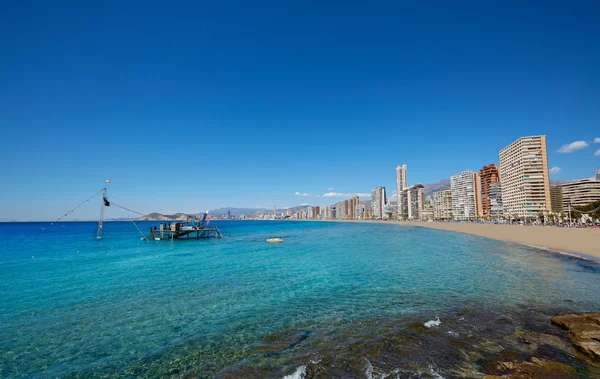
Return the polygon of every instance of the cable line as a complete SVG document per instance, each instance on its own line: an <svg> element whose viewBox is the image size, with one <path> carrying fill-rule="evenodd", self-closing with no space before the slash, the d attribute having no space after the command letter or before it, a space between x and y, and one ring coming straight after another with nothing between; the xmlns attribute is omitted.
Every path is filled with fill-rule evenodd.
<svg viewBox="0 0 600 379"><path fill-rule="evenodd" d="M66 213L62 216L58 218L55 222L57 222L59 221L68 215L73 212L80 207L101 193L106 189L104 188L102 189L92 196Z"/></svg>

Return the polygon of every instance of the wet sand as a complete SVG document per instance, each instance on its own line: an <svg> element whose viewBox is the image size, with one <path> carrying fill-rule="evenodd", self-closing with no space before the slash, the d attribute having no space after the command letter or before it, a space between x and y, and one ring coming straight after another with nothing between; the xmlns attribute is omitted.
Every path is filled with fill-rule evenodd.
<svg viewBox="0 0 600 379"><path fill-rule="evenodd" d="M582 228L565 228L534 226L483 224L432 222L399 222L400 225L431 228L470 234L488 238L544 248L560 252L572 254L586 258L600 261L600 229Z"/></svg>

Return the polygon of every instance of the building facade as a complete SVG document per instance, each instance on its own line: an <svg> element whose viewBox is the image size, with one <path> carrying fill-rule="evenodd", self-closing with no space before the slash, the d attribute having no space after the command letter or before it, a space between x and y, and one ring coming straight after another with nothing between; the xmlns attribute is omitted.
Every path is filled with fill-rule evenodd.
<svg viewBox="0 0 600 379"><path fill-rule="evenodd" d="M358 196L354 196L350 198L349 205L350 208L349 213L349 218L352 219L356 219L356 208L359 204L359 198Z"/></svg>
<svg viewBox="0 0 600 379"><path fill-rule="evenodd" d="M396 168L396 173L397 195L397 199L398 213L401 214L403 208L402 199L402 191L408 187L407 174L407 168L406 164L401 165Z"/></svg>
<svg viewBox="0 0 600 379"><path fill-rule="evenodd" d="M408 196L407 195L408 209L408 219L420 219L423 213L425 196L424 195L424 186L420 184L412 186L407 190Z"/></svg>
<svg viewBox="0 0 600 379"><path fill-rule="evenodd" d="M599 166L596 172L596 180L599 181L600 181L600 168Z"/></svg>
<svg viewBox="0 0 600 379"><path fill-rule="evenodd" d="M481 198L482 193L480 173L478 172L474 172L473 175L474 196L475 208L475 215L479 217L482 217L483 212L482 203L482 196Z"/></svg>
<svg viewBox="0 0 600 379"><path fill-rule="evenodd" d="M502 197L505 210L510 217L529 218L537 218L540 212L545 213L552 210L551 201L547 153L546 136L529 136L520 138L500 151L500 179L502 186Z"/></svg>
<svg viewBox="0 0 600 379"><path fill-rule="evenodd" d="M563 210L567 210L569 207L584 206L596 201L600 201L600 181L587 179L562 185Z"/></svg>
<svg viewBox="0 0 600 379"><path fill-rule="evenodd" d="M482 217L487 218L491 216L491 207L492 207L490 195L490 185L500 182L499 170L498 166L492 163L492 164L485 166L481 169L479 173L480 189L480 204L479 206L480 210L479 215Z"/></svg>
<svg viewBox="0 0 600 379"><path fill-rule="evenodd" d="M376 219L382 219L384 215L384 208L387 202L386 193L385 187L376 187L372 192L372 201L371 205L372 211L372 217Z"/></svg>
<svg viewBox="0 0 600 379"><path fill-rule="evenodd" d="M502 191L501 184L498 180L498 182L490 183L488 187L489 211L488 215L484 217L492 219L498 220L504 216L504 208L502 198Z"/></svg>
<svg viewBox="0 0 600 379"><path fill-rule="evenodd" d="M564 211L563 202L562 186L558 185L554 185L556 186L551 186L550 190L551 198L551 211L557 213L561 213Z"/></svg>
<svg viewBox="0 0 600 379"><path fill-rule="evenodd" d="M433 202L434 218L444 220L452 218L452 190L442 190L444 191L435 192L433 195Z"/></svg>
<svg viewBox="0 0 600 379"><path fill-rule="evenodd" d="M451 177L452 209L453 218L459 220L468 220L476 217L475 192L475 178L473 171L467 170Z"/></svg>

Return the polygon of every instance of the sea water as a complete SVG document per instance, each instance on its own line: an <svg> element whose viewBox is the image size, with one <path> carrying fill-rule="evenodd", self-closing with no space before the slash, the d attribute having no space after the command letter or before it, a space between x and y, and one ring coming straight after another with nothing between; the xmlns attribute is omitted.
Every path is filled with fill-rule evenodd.
<svg viewBox="0 0 600 379"><path fill-rule="evenodd" d="M308 365L318 365L325 376L392 374L453 376L470 359L472 370L480 370L474 357L493 353L512 334L537 322L543 330L554 313L600 311L600 266L595 263L532 248L464 234L385 223L375 224L275 221L211 221L220 228L224 239L196 240L142 241L136 227L130 222L105 222L103 238L96 240L96 223L0 223L0 377L160 377L249 376L262 377L305 376ZM469 336L487 340L462 350L465 357L454 356L453 339ZM137 224L145 234L157 222L143 222ZM266 238L283 237L284 244L267 244Z"/></svg>

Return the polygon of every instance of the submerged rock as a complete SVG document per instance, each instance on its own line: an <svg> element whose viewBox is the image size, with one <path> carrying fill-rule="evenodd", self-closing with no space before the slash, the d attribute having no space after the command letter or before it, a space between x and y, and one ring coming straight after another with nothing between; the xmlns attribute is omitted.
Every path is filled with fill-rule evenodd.
<svg viewBox="0 0 600 379"><path fill-rule="evenodd" d="M495 373L500 375L487 375L482 378L487 379L499 379L503 378L508 379L518 379L539 378L550 379L554 378L558 379L569 378L577 378L574 368L565 364L534 357L532 357L531 361L521 362L496 362Z"/></svg>
<svg viewBox="0 0 600 379"><path fill-rule="evenodd" d="M600 361L600 313L590 313L579 315L572 314L557 316L551 319L553 324L568 330L569 336L574 345L582 352Z"/></svg>

